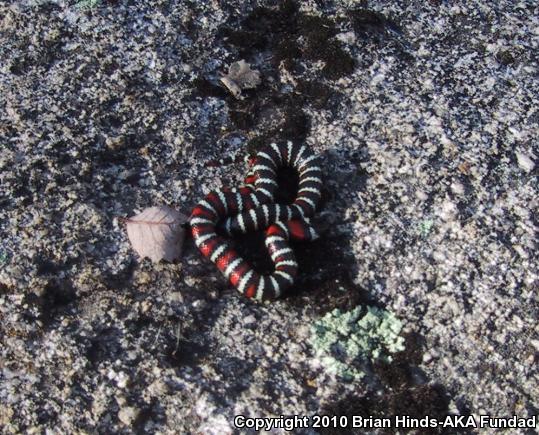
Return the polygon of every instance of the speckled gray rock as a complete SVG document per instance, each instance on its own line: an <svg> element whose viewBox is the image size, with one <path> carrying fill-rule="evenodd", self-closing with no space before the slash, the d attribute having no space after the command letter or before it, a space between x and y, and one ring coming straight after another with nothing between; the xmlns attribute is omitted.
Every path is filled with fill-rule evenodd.
<svg viewBox="0 0 539 435"><path fill-rule="evenodd" d="M328 412L342 397L354 397L350 403L373 404L377 393L407 394L419 402L417 389L438 382L448 394L447 413L531 416L538 413L539 303L537 248L539 93L539 14L533 2L403 2L370 1L366 14L352 0L300 2L303 14L329 17L336 30L327 36L332 51L353 64L343 62L343 75L328 70L315 33L290 37L288 25L308 30L310 21L302 15L292 19L277 11L286 26L275 26L279 43L261 39L255 30L273 22L251 2L102 1L92 8L78 7L75 1L4 1L0 6L0 362L0 426L5 433L38 433L45 428L61 433L233 433L234 415L271 416ZM257 138L292 135L304 121L303 139L322 156L327 177L324 207L319 216L330 227L320 245L302 248L305 265L295 293L290 298L263 305L244 300L225 284L221 275L191 246L178 264L137 262L118 218L161 202L186 213L210 189L237 185L245 174L244 155ZM383 370L374 363L360 382L346 382L327 372L308 344L311 324L359 288L398 317L408 332L423 337L415 355ZM229 64L242 59L261 72L261 84L238 102L217 84ZM393 367L408 375L406 382L382 374ZM243 30L243 39L223 32L224 28ZM328 288L328 300L316 292Z"/></svg>

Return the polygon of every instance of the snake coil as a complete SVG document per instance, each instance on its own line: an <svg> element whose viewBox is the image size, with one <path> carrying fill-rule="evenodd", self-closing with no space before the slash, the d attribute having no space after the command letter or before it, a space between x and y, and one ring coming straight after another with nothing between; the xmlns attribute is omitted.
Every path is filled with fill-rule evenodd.
<svg viewBox="0 0 539 435"><path fill-rule="evenodd" d="M210 193L194 207L189 221L195 244L205 257L211 260L231 283L235 287L247 297L259 300L278 298L289 287L294 283L298 267L294 253L289 244L290 239L309 241L319 237L309 222L309 218L313 216L321 196L322 174L319 159L304 145L299 145L288 142L281 145L273 143L264 147L256 154L249 172L245 180L247 184L237 189L224 188ZM265 229L265 244L274 264L274 272L268 275L261 275L231 247L228 240L217 233L218 228L228 236ZM274 199L277 186L277 172L280 168L289 166L299 172L299 182L297 196L293 203L288 205L275 203Z"/></svg>

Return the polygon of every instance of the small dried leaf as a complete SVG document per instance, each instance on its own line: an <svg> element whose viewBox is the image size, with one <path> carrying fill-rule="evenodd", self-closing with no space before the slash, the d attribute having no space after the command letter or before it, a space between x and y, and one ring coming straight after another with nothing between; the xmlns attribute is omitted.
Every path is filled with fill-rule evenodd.
<svg viewBox="0 0 539 435"><path fill-rule="evenodd" d="M229 68L228 74L221 78L221 81L236 98L240 98L242 89L254 88L260 84L260 73L256 70L251 70L250 65L243 60L232 63Z"/></svg>
<svg viewBox="0 0 539 435"><path fill-rule="evenodd" d="M240 99L241 99L241 88L232 80L227 76L225 76L220 79L227 89L232 93L235 98Z"/></svg>
<svg viewBox="0 0 539 435"><path fill-rule="evenodd" d="M185 232L182 224L187 221L187 217L178 211L167 206L156 206L147 208L137 215L126 220L127 233L132 246L135 251L141 258L148 257L155 263L163 259L167 261L173 261L181 256Z"/></svg>

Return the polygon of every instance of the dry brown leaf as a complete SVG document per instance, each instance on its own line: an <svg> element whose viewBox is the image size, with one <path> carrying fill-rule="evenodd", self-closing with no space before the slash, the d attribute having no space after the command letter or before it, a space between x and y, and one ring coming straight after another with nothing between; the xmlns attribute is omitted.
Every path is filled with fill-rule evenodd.
<svg viewBox="0 0 539 435"><path fill-rule="evenodd" d="M251 70L250 64L247 63L243 60L231 64L227 75L223 76L220 80L236 98L241 98L241 90L246 89L253 88L260 84L260 73L256 70Z"/></svg>
<svg viewBox="0 0 539 435"><path fill-rule="evenodd" d="M125 220L129 239L133 248L141 258L148 257L155 263L163 259L167 261L173 261L181 256L185 231L181 225L187 221L186 216L174 209L167 206L162 205L147 208L137 215Z"/></svg>

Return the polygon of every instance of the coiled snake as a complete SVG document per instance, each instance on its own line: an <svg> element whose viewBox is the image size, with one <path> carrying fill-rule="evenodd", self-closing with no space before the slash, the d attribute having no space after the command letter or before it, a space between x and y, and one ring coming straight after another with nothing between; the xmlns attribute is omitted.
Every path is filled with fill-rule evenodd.
<svg viewBox="0 0 539 435"><path fill-rule="evenodd" d="M318 235L308 221L313 216L321 196L322 174L319 159L304 145L299 145L288 142L281 145L273 143L260 149L252 161L250 170L245 180L247 184L237 189L223 189L211 192L195 206L189 220L195 244L205 257L209 258L239 291L247 297L259 300L277 298L294 283L298 267L294 253L289 244L290 239L309 241L316 239ZM268 275L261 275L231 247L228 240L217 233L217 229L229 236L236 234L265 229L265 244L274 264L274 272ZM277 187L277 170L287 166L291 167L299 172L299 181L297 197L291 205L274 203L275 192Z"/></svg>

